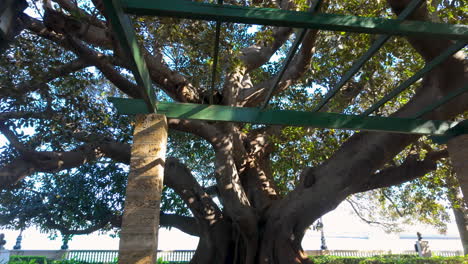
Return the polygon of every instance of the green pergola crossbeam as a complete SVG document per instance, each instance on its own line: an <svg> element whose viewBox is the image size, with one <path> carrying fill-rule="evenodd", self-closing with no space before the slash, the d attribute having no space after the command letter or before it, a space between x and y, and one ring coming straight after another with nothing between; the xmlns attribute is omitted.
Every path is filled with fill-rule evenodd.
<svg viewBox="0 0 468 264"><path fill-rule="evenodd" d="M452 122L433 120L426 120L402 118L378 117L367 117L332 113L310 112L287 110L261 110L257 108L234 107L215 105L207 105L179 103L158 102L158 113L164 114L169 118L196 120L248 123L293 126L300 126L320 128L340 129L404 133L424 135L443 135L449 129L455 126L457 122ZM149 113L143 100L139 99L109 98L120 114L132 115Z"/></svg>
<svg viewBox="0 0 468 264"><path fill-rule="evenodd" d="M216 24L215 35L215 42L213 60L213 64L211 80L211 93L209 99L209 103L212 104L214 103L213 98L215 91L215 85L217 68L218 62L219 50L219 46L221 31L221 22L217 20ZM218 5L222 5L223 4L223 0L218 0Z"/></svg>
<svg viewBox="0 0 468 264"><path fill-rule="evenodd" d="M417 21L401 21L389 19L328 14L311 14L307 12L290 11L270 8L257 8L226 5L221 6L190 1L176 0L169 1L165 0L123 0L123 5L125 12L137 15L168 16L173 17L217 21L278 26L286 26L290 27L366 33L412 36L451 39L468 39L468 27L465 25L455 25Z"/></svg>
<svg viewBox="0 0 468 264"><path fill-rule="evenodd" d="M383 98L366 110L362 115L366 116L372 113L382 106L387 102L395 97L421 78L427 73L433 69L441 63L461 49L466 45L467 41L458 41L452 45L443 52L438 56L428 63L420 70L408 79L402 83Z"/></svg>
<svg viewBox="0 0 468 264"><path fill-rule="evenodd" d="M326 94L324 98L312 111L320 111L329 101L361 68L386 42L391 36L389 35L381 35L371 46L351 67L342 77L336 85ZM408 5L398 17L397 20L401 21L405 19L412 14L414 10L420 6L423 0L413 0Z"/></svg>
<svg viewBox="0 0 468 264"><path fill-rule="evenodd" d="M123 11L121 4L119 0L104 0L104 5L106 14L109 18L114 31L116 34L122 48L125 54L128 54L128 58L131 65L132 72L138 85L144 89L140 92L146 103L148 109L154 112L156 109L156 96L152 84L151 78L144 58L140 51L133 26L130 18Z"/></svg>
<svg viewBox="0 0 468 264"><path fill-rule="evenodd" d="M419 118L425 114L430 112L436 109L442 105L445 104L451 100L463 94L464 93L468 92L468 82L465 86L458 90L452 92L447 95L434 103L422 109L421 111L414 115L414 118Z"/></svg>
<svg viewBox="0 0 468 264"><path fill-rule="evenodd" d="M298 34L284 61L282 67L276 77L273 86L268 89L267 96L266 96L264 101L261 106L261 109L264 109L266 107L272 96L274 91L276 90L281 80L289 65L297 51L305 36L307 32L307 29L302 29ZM315 13L319 7L320 5L320 1L322 0L316 0L309 10L310 13Z"/></svg>

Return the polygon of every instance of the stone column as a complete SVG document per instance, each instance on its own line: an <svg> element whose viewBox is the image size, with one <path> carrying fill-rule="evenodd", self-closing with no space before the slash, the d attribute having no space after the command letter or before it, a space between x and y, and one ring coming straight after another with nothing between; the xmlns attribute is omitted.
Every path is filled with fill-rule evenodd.
<svg viewBox="0 0 468 264"><path fill-rule="evenodd" d="M167 140L167 123L165 115L151 114L145 115L137 115L136 118L131 154L130 171L126 193L125 204L120 239L118 264L152 264L156 263L157 244L159 223L160 204L163 185L164 168Z"/></svg>
<svg viewBox="0 0 468 264"><path fill-rule="evenodd" d="M451 161L461 188L462 194L466 205L468 205L468 135L462 135L452 139L448 143L448 149Z"/></svg>

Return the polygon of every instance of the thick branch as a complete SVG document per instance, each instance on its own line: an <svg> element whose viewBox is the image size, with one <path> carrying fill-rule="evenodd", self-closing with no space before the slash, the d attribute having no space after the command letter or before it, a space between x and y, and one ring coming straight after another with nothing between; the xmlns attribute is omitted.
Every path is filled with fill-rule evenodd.
<svg viewBox="0 0 468 264"><path fill-rule="evenodd" d="M102 53L99 53L89 48L83 43L79 40L73 37L68 37L69 45L78 56L85 61L95 66L103 73L105 77L121 90L123 92L132 97L137 98L141 97L142 90L135 84L134 84L121 75L106 58Z"/></svg>
<svg viewBox="0 0 468 264"><path fill-rule="evenodd" d="M102 157L106 157L118 162L129 164L130 158L130 144L118 142L108 138L101 138L97 139L77 134L73 135L75 139L86 143L74 150L64 152L42 151L34 151L25 147L16 137L12 132L3 126L1 131L15 148L22 154L0 169L0 186L5 186L13 184L26 177L38 172L55 172L80 166L85 163L94 161ZM170 120L169 123L171 128L196 134L210 141L212 141L216 132L215 128L203 122L182 120Z"/></svg>
<svg viewBox="0 0 468 264"><path fill-rule="evenodd" d="M186 77L177 72L170 69L164 62L161 55L152 56L148 51L144 50L144 54L150 74L152 80L172 98L177 101L182 102L197 103L201 103L203 98L200 93L200 90L195 87L190 83Z"/></svg>
<svg viewBox="0 0 468 264"><path fill-rule="evenodd" d="M67 226L55 223L47 213L46 213L44 218L46 222L47 227L53 229L58 230L63 235L83 235L90 234L94 232L102 229L109 225L115 228L120 228L121 226L122 219L121 215L109 215L97 223L93 225L83 229L69 229ZM167 227L174 227L188 234L195 236L199 235L197 224L193 217L189 217L172 214L168 214L160 213L160 226Z"/></svg>
<svg viewBox="0 0 468 264"><path fill-rule="evenodd" d="M193 134L198 136L206 140L212 144L216 138L218 129L213 125L203 121L192 120L170 119L168 121L169 128Z"/></svg>
<svg viewBox="0 0 468 264"><path fill-rule="evenodd" d="M249 72L259 67L269 61L271 57L289 38L292 32L292 28L281 27L279 28L274 28L272 35L273 41L270 43L266 43L256 44L246 48L242 50L240 58L247 70Z"/></svg>
<svg viewBox="0 0 468 264"><path fill-rule="evenodd" d="M92 65L87 63L80 59L77 59L70 62L57 67L52 68L48 71L41 74L38 77L28 81L21 83L12 89L14 93L24 94L38 90L43 89L41 88L47 87L47 83L57 78L66 76L71 73L79 71ZM8 90L5 86L3 89Z"/></svg>
<svg viewBox="0 0 468 264"><path fill-rule="evenodd" d="M243 63L246 68L247 73L261 66L270 60L271 56L276 53L279 48L288 40L292 32L292 28L282 27L273 27L272 30L272 41L268 43L261 43L253 45L243 49L239 58ZM280 9L287 10L293 9L295 6L294 1L275 1L275 3Z"/></svg>
<svg viewBox="0 0 468 264"><path fill-rule="evenodd" d="M196 222L195 218L191 217L183 216L172 214L167 214L161 213L160 216L160 226L167 227L174 227L190 235L195 236L199 236L200 234L197 222Z"/></svg>
<svg viewBox="0 0 468 264"><path fill-rule="evenodd" d="M357 133L341 146L328 161L316 168L304 171L306 182L314 183L307 186L303 185L297 186L296 190L290 194L290 202L299 201L294 209L286 204L290 215L296 215L300 212L306 212L300 219L296 220L289 218L285 221L290 221L302 230L311 224L318 217L312 208L322 208L323 213L331 210L350 194L368 189L372 186L377 187L382 187L400 183L404 180L410 180L410 178L397 177L387 181L383 177L379 177L384 183L369 182L369 176L389 162L408 145L417 140L419 136L409 135L370 132L368 133ZM468 81L467 68L463 56L455 55L447 60L425 77L421 85L412 99L392 116L401 117L411 117L425 106L430 104L452 91L462 88ZM468 110L466 103L468 96L465 94L440 107L431 113L426 114L423 118L432 119L449 119ZM423 161L422 167L427 170L434 168L433 161L428 160L429 164ZM417 168L407 164L407 169L418 175ZM430 47L432 42L419 40L421 44ZM316 203L317 199L331 201L326 203ZM437 46L437 53L443 52L443 47Z"/></svg>
<svg viewBox="0 0 468 264"><path fill-rule="evenodd" d="M107 49L112 49L112 41L110 37L107 29L103 28L103 25L97 26L93 24L87 23L86 19L78 20L70 16L68 16L60 12L46 8L44 18L44 23L47 28L51 29L57 33L65 35L72 35L78 37L83 40L90 44Z"/></svg>
<svg viewBox="0 0 468 264"><path fill-rule="evenodd" d="M41 37L50 40L63 47L68 47L64 37L61 35L47 29L41 21L37 19L31 17L23 13L20 13L20 18L25 27L32 32Z"/></svg>
<svg viewBox="0 0 468 264"><path fill-rule="evenodd" d="M78 14L79 18L84 18L87 22L92 24L94 26L101 28L106 28L105 22L100 20L95 16L89 14L82 9L77 6L75 1L69 0L54 0L54 2L58 3L63 9L73 14Z"/></svg>
<svg viewBox="0 0 468 264"><path fill-rule="evenodd" d="M221 199L222 199L225 211L235 224L239 226L241 231L244 242L248 245L245 263L252 263L255 256L258 243L257 217L249 201L246 193L242 186L235 162L234 148L233 144L234 140L234 124L226 123L222 132L217 138L213 145L215 150L216 180Z"/></svg>
<svg viewBox="0 0 468 264"><path fill-rule="evenodd" d="M56 33L49 30L38 20L25 15L21 17L27 28L36 34L52 41L64 48L75 52L80 59L87 65L91 65L95 66L103 73L105 77L121 90L131 97L138 98L140 97L140 90L137 85L129 81L118 72L109 61L104 54L95 51L88 47L77 38L70 36L66 38L62 35Z"/></svg>
<svg viewBox="0 0 468 264"><path fill-rule="evenodd" d="M300 51L296 55L284 74L280 83L274 93L277 94L287 89L309 69L310 65L310 60L314 52L315 41L317 36L317 30L309 30L304 39ZM241 106L255 106L264 100L267 95L268 90L273 86L277 76L274 76L263 82L256 84L251 89L242 89L240 92L238 101Z"/></svg>
<svg viewBox="0 0 468 264"><path fill-rule="evenodd" d="M271 165L270 154L274 149L271 143L271 133L275 133L275 131L280 131L280 127L276 126L272 126L260 129L250 132L248 138L244 139L248 154L243 165L240 170L242 183L251 202L254 207L260 210L269 206L272 200L278 199L278 189L275 183L271 169Z"/></svg>
<svg viewBox="0 0 468 264"><path fill-rule="evenodd" d="M73 150L65 152L41 151L29 151L23 150L20 156L16 158L11 162L0 169L0 187L4 187L16 183L20 180L34 173L41 172L52 173L77 167L88 162L94 161L103 157L108 157L118 162L129 163L130 149L129 145L116 142L107 142L97 142L90 144L85 144Z"/></svg>
<svg viewBox="0 0 468 264"><path fill-rule="evenodd" d="M58 230L63 235L83 235L90 234L96 231L103 229L108 223L107 221L104 221L100 223L84 229L77 230L73 230L67 229L67 228L57 224L52 223L48 223L48 224L50 228Z"/></svg>
<svg viewBox="0 0 468 264"><path fill-rule="evenodd" d="M411 44L426 61L430 61L431 60L440 54L440 50L443 50L447 48L451 45L451 41L443 39L431 38L418 38L410 37L408 39ZM427 4L424 0L422 7L416 10L407 20L422 20L420 21L430 20L429 14L427 8ZM403 11L410 1L411 0L387 0L393 11L398 15Z"/></svg>
<svg viewBox="0 0 468 264"><path fill-rule="evenodd" d="M218 207L198 183L186 166L174 158L168 158L166 161L164 173L165 180L165 184L181 196L194 215L202 225L212 226L222 219L222 213Z"/></svg>
<svg viewBox="0 0 468 264"><path fill-rule="evenodd" d="M2 122L0 122L0 131L10 143L10 145L17 149L20 153L23 153L28 151L28 150L18 139L16 135L13 131L9 129L9 127Z"/></svg>
<svg viewBox="0 0 468 264"><path fill-rule="evenodd" d="M388 168L384 169L377 173L369 177L368 179L361 187L358 191L361 192L374 189L388 187L400 184L404 182L410 181L421 177L437 168L437 162L439 159L448 157L448 150L441 150L443 151L432 152L427 154L425 159L421 161L412 156L409 156L402 165Z"/></svg>

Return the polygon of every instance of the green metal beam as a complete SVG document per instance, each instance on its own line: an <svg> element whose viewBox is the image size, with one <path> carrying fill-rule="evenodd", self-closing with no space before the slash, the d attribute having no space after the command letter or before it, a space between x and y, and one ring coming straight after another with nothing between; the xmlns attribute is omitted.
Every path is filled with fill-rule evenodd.
<svg viewBox="0 0 468 264"><path fill-rule="evenodd" d="M268 8L256 8L226 5L221 6L181 0L154 0L150 1L146 0L123 0L123 5L125 12L132 14L141 15L165 16L194 19L254 24L278 26L285 26L297 28L303 28L366 33L413 36L450 39L468 39L468 27L465 25L454 25L435 23L416 21L401 21L389 19L365 17L350 16L331 14L311 14L307 12L290 11Z"/></svg>
<svg viewBox="0 0 468 264"><path fill-rule="evenodd" d="M178 103L158 102L158 113L164 114L169 118L196 120L249 123L294 126L301 126L321 128L375 131L399 133L406 133L424 135L443 135L449 129L455 126L457 122L450 122L434 120L426 120L402 118L378 117L365 117L353 115L348 115L332 113L310 112L287 110L267 110L263 111L257 108L236 107L232 107L216 105L207 105ZM121 114L125 114L130 115L142 113L149 113L143 100L137 99L110 98L110 100Z"/></svg>
<svg viewBox="0 0 468 264"><path fill-rule="evenodd" d="M312 111L319 111L328 103L331 98L335 96L338 91L354 76L369 59L382 47L391 36L389 35L380 35L377 39L371 46L351 67L342 77L336 85L326 94L324 98ZM423 0L412 0L398 17L397 20L401 21L405 19L412 14L414 10L422 4Z"/></svg>
<svg viewBox="0 0 468 264"><path fill-rule="evenodd" d="M213 64L211 82L211 92L209 100L209 104L213 104L214 103L213 99L215 91L215 86L216 76L218 61L219 50L219 46L221 31L221 22L217 20L216 24L215 35L215 42L213 60ZM222 5L223 4L223 0L217 0L218 5Z"/></svg>
<svg viewBox="0 0 468 264"><path fill-rule="evenodd" d="M128 54L128 58L131 65L132 71L138 85L143 88L140 92L146 103L149 110L153 112L156 110L156 97L155 92L152 86L152 82L150 76L146 63L138 45L135 32L132 23L130 19L123 11L121 4L119 0L104 0L105 13L110 20L113 29L116 34L122 48L125 54Z"/></svg>
<svg viewBox="0 0 468 264"><path fill-rule="evenodd" d="M427 73L433 69L448 58L464 47L468 43L465 41L458 41L452 45L439 55L430 62L426 64L424 68L423 68L417 72L411 77L402 83L383 98L366 110L362 115L367 116L375 111L387 102L395 97L421 78Z"/></svg>
<svg viewBox="0 0 468 264"><path fill-rule="evenodd" d="M284 61L282 67L280 71L277 75L274 83L272 87L268 90L267 95L265 99L260 108L263 109L266 107L272 96L274 91L276 90L282 78L300 45L302 42L307 32L307 29L302 29L297 35L297 36ZM321 0L316 0L309 10L310 13L316 13L320 5Z"/></svg>

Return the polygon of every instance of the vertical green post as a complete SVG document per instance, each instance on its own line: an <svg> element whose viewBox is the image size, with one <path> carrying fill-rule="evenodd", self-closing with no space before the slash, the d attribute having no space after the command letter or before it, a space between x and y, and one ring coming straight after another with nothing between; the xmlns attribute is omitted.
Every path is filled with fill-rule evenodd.
<svg viewBox="0 0 468 264"><path fill-rule="evenodd" d="M148 108L151 112L155 112L156 108L156 95L152 86L152 81L144 58L140 50L132 23L129 17L124 13L119 0L104 0L105 12L111 23L113 29L123 50L128 56L132 71L136 81L142 89L141 94L146 103Z"/></svg>

